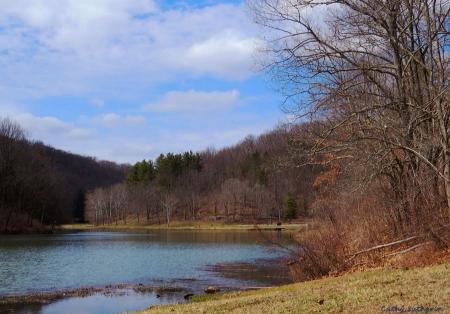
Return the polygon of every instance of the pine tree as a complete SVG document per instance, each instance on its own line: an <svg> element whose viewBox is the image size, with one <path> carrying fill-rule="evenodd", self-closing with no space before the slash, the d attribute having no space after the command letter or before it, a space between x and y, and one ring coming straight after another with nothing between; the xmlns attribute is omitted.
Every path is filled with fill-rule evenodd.
<svg viewBox="0 0 450 314"><path fill-rule="evenodd" d="M285 198L283 204L283 218L290 221L288 222L291 223L291 220L296 218L297 216L297 208L298 206L296 201L293 195L289 192Z"/></svg>

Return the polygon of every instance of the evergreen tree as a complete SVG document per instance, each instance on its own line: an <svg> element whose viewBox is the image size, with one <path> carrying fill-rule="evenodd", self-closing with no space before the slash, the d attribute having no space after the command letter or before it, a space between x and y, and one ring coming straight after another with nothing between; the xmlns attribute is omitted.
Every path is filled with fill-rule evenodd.
<svg viewBox="0 0 450 314"><path fill-rule="evenodd" d="M296 218L297 216L297 208L298 206L296 201L293 195L289 192L285 198L283 204L283 218L290 221L288 222L291 223L291 220Z"/></svg>
<svg viewBox="0 0 450 314"><path fill-rule="evenodd" d="M143 184L147 184L151 182L155 177L155 169L153 161L149 160L148 163L145 159L140 162L138 162L131 168L126 177L125 182L129 185Z"/></svg>

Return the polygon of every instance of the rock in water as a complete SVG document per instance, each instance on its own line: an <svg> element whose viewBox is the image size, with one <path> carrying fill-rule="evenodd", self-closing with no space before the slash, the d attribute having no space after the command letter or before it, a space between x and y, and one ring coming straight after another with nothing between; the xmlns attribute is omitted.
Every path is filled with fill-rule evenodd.
<svg viewBox="0 0 450 314"><path fill-rule="evenodd" d="M188 299L193 296L195 295L193 294L185 294L184 297L184 299Z"/></svg>
<svg viewBox="0 0 450 314"><path fill-rule="evenodd" d="M220 290L219 288L214 286L210 286L210 287L204 289L204 292L209 294L213 294L219 292Z"/></svg>

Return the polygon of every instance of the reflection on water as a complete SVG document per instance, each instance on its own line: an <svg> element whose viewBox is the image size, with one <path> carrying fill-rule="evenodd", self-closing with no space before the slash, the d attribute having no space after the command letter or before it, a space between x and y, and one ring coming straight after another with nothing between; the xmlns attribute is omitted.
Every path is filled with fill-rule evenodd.
<svg viewBox="0 0 450 314"><path fill-rule="evenodd" d="M185 288L183 293L166 293L158 297L153 293L140 294L133 291L127 291L123 296L115 297L96 295L79 300L74 298L39 307L22 307L18 313L63 313L61 309L77 309L75 313L113 313L107 310L110 306L119 312L141 309L153 304L179 302L185 293L201 293L206 286L215 285L231 290L235 287L252 286L268 286L289 282L284 270L269 264L267 260L282 256L280 252L270 251L258 244L258 233L249 231L198 230L144 230L138 232L134 230L130 233L106 232L76 232L67 234L34 236L8 236L0 237L0 277L2 281L0 288L0 295L19 294L75 288L86 286L102 286L119 283L142 283L148 285L175 285Z"/></svg>
<svg viewBox="0 0 450 314"><path fill-rule="evenodd" d="M216 272L217 275L221 277L231 279L238 278L248 284L252 283L259 284L259 286L273 286L292 283L292 278L288 272L287 267L281 265L279 260L268 260L264 259L250 262L224 263L220 263L212 265L208 268L212 271Z"/></svg>
<svg viewBox="0 0 450 314"><path fill-rule="evenodd" d="M161 297L157 297L156 292L144 293L138 293L131 290L126 290L123 295L112 295L98 294L82 298L74 298L66 299L49 304L34 304L9 306L3 307L0 313L43 314L59 314L63 313L80 314L92 314L90 313L102 314L123 313L127 311L135 311L143 309L155 304L174 303L179 302L180 296L175 294L165 294Z"/></svg>

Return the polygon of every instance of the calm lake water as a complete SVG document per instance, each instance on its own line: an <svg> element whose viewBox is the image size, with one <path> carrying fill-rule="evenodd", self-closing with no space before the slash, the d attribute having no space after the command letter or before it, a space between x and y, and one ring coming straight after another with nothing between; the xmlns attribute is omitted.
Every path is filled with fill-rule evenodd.
<svg viewBox="0 0 450 314"><path fill-rule="evenodd" d="M27 294L46 291L52 291L90 286L101 287L112 284L127 283L161 286L175 286L183 288L182 292L160 293L157 297L156 292L138 293L132 290L121 291L121 296L113 297L101 294L83 298L72 298L44 305L10 306L0 307L0 313L27 313L40 314L63 313L118 313L146 308L155 304L181 302L186 293L202 293L204 288L211 285L220 286L222 290L232 290L246 286L272 286L291 282L286 270L274 260L285 253L272 250L258 243L258 233L254 231L194 230L146 230L127 232L87 232L83 231L56 235L0 236L0 295ZM282 236L281 231L273 235Z"/></svg>

